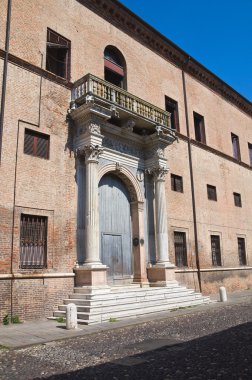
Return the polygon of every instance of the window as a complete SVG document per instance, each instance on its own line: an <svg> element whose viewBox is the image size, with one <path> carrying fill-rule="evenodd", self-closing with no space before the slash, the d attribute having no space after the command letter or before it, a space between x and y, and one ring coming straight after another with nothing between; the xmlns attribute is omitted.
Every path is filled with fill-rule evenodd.
<svg viewBox="0 0 252 380"><path fill-rule="evenodd" d="M245 243L245 239L239 237L238 240L238 248L239 264L242 265L247 265L246 260L246 254Z"/></svg>
<svg viewBox="0 0 252 380"><path fill-rule="evenodd" d="M212 265L215 266L221 266L221 258L220 241L220 236L216 235L211 235L211 243L212 261Z"/></svg>
<svg viewBox="0 0 252 380"><path fill-rule="evenodd" d="M240 161L241 160L240 151L239 141L239 137L232 133L231 134L232 145L233 151L233 157L238 160Z"/></svg>
<svg viewBox="0 0 252 380"><path fill-rule="evenodd" d="M71 46L71 42L57 33L47 28L47 39L46 62L46 70L50 71L56 75L64 78L70 80L70 60Z"/></svg>
<svg viewBox="0 0 252 380"><path fill-rule="evenodd" d="M111 46L107 46L104 52L104 76L105 80L115 85L124 89L127 89L126 76L126 63L124 58L120 51L115 47Z"/></svg>
<svg viewBox="0 0 252 380"><path fill-rule="evenodd" d="M217 196L216 187L211 185L207 185L207 189L208 199L210 200L217 201Z"/></svg>
<svg viewBox="0 0 252 380"><path fill-rule="evenodd" d="M241 194L237 193L233 193L234 197L234 203L236 207L242 207L241 196Z"/></svg>
<svg viewBox="0 0 252 380"><path fill-rule="evenodd" d="M252 166L252 144L248 143L249 158L250 166Z"/></svg>
<svg viewBox="0 0 252 380"><path fill-rule="evenodd" d="M24 153L30 155L42 158L49 159L49 136L44 134L39 133L28 129L25 129L24 146Z"/></svg>
<svg viewBox="0 0 252 380"><path fill-rule="evenodd" d="M183 191L183 180L181 176L176 176L178 175L171 174L171 188L173 191L180 192L182 193Z"/></svg>
<svg viewBox="0 0 252 380"><path fill-rule="evenodd" d="M204 121L204 117L200 115L195 112L193 113L194 117L194 121L195 135L195 140L202 143L206 144L205 129Z"/></svg>
<svg viewBox="0 0 252 380"><path fill-rule="evenodd" d="M166 110L167 111L171 114L171 128L175 130L179 131L179 126L178 109L178 103L174 100L166 96L165 98L165 102Z"/></svg>
<svg viewBox="0 0 252 380"><path fill-rule="evenodd" d="M188 265L187 262L187 258L186 239L186 233L182 232L174 232L174 242L175 254L175 258L176 266L179 267L184 267Z"/></svg>
<svg viewBox="0 0 252 380"><path fill-rule="evenodd" d="M47 217L28 215L21 214L21 219L20 247L20 267L23 268L37 269L38 268L45 268L47 259Z"/></svg>

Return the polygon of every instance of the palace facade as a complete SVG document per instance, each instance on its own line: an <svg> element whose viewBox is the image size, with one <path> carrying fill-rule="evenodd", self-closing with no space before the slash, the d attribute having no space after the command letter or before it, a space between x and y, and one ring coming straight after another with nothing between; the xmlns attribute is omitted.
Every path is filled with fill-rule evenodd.
<svg viewBox="0 0 252 380"><path fill-rule="evenodd" d="M175 280L184 285L207 294L215 292L223 285L230 291L249 288L252 283L252 206L251 198L252 178L252 104L202 65L138 17L116 0L36 0L2 0L0 7L0 74L1 78L0 169L0 317L11 314L27 319L49 316L75 286L97 288L130 283L162 287Z"/></svg>

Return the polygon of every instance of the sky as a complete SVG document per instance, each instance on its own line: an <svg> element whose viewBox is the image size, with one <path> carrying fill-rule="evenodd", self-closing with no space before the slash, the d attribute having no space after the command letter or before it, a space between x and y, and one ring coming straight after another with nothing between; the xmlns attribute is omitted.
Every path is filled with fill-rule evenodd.
<svg viewBox="0 0 252 380"><path fill-rule="evenodd" d="M252 101L252 0L157 0L121 0L119 1L131 10L193 57L250 101Z"/></svg>

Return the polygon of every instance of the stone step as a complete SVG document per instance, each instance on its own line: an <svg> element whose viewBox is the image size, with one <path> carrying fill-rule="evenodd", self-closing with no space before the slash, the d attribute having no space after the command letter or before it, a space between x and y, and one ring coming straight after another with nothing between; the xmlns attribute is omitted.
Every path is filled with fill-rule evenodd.
<svg viewBox="0 0 252 380"><path fill-rule="evenodd" d="M143 288L133 292L132 291L124 292L109 292L96 294L92 294L74 293L69 295L69 299L82 299L89 300L110 299L114 299L116 296L119 300L119 298L138 297L150 297L154 296L154 297L158 294L165 294L170 295L170 294L179 292L180 293L185 292L189 293L193 293L195 292L191 289L187 289L186 287L179 287L168 289L165 287L163 288L149 288L147 289Z"/></svg>
<svg viewBox="0 0 252 380"><path fill-rule="evenodd" d="M137 302L133 301L125 303L109 302L111 303L104 302L100 302L95 304L85 305L79 305L74 302L76 304L78 312L93 313L92 314L116 311L120 311L125 310L143 308L150 307L154 307L158 305L165 305L180 301L182 302L191 300L192 301L198 300L202 300L202 297L192 294L194 295L187 295L178 297L178 296L170 298L171 299L158 298L154 300L144 300ZM59 310L66 310L67 304L59 305Z"/></svg>
<svg viewBox="0 0 252 380"><path fill-rule="evenodd" d="M174 292L166 293L162 293L142 295L126 295L119 297L114 297L102 298L92 299L72 298L63 300L64 304L74 303L77 305L89 306L104 305L112 305L116 304L118 305L127 303L128 304L134 303L149 302L153 302L157 300L161 300L168 301L168 300L180 297L187 297L192 295L195 297L202 297L200 293L195 293L192 291L184 290Z"/></svg>
<svg viewBox="0 0 252 380"><path fill-rule="evenodd" d="M189 300L186 301L178 300L172 303L164 305L164 304L157 306L152 306L144 308L137 308L129 309L121 311L120 310L111 312L102 313L93 314L95 313L91 313L78 312L78 322L80 323L89 324L105 322L114 319L118 320L128 318L134 318L140 316L146 315L153 314L174 309L194 306L210 302L202 297L201 299ZM54 311L54 317L65 317L65 311Z"/></svg>
<svg viewBox="0 0 252 380"><path fill-rule="evenodd" d="M179 286L177 281L170 281L165 288L155 287L145 286L147 287L141 287L140 284L120 285L104 288L105 287L99 288L100 287L95 288L89 287L75 287L74 289L74 293L87 294L100 294L128 292L143 291L145 290L154 291L157 289L170 289L176 287L178 288Z"/></svg>

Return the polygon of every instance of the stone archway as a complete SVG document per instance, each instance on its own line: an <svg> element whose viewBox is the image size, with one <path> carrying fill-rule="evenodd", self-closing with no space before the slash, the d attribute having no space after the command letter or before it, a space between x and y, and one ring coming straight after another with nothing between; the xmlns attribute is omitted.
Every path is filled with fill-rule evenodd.
<svg viewBox="0 0 252 380"><path fill-rule="evenodd" d="M98 177L98 182L105 176L109 174L114 176L121 180L121 181L125 186L128 192L129 196L131 219L132 232L131 239L132 240L130 245L131 249L132 258L133 280L135 282L146 282L147 280L145 254L144 231L144 206L142 192L138 183L134 175L127 169L117 164L109 164L104 166L99 170Z"/></svg>

